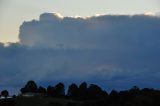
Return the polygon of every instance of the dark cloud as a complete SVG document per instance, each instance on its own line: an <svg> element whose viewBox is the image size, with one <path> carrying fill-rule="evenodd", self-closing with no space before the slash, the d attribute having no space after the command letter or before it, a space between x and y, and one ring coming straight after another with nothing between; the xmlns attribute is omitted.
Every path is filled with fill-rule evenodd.
<svg viewBox="0 0 160 106"><path fill-rule="evenodd" d="M0 76L0 80L3 81L0 85L4 87L13 86L18 87L28 80L31 79L35 80L39 82L62 81L68 82L79 81L87 81L100 84L105 87L109 86L113 88L125 88L129 86L137 85L141 86L158 87L160 88L159 84L160 78L160 65L159 67L160 59L160 41L159 43L160 35L160 20L157 16L137 15L132 16L124 15L111 15L97 16L83 18L63 17L57 14L45 13L41 15L39 20L33 20L29 22L25 22L21 25L19 34L20 42L16 43L6 47L2 44L0 44L0 68L1 72Z"/></svg>

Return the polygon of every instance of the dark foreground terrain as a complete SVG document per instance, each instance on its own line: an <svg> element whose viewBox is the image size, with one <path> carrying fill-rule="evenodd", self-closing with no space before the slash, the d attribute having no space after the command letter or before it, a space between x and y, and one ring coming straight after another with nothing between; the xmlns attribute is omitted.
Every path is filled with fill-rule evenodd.
<svg viewBox="0 0 160 106"><path fill-rule="evenodd" d="M101 99L97 99L99 98L92 100L83 100L83 101L67 99L47 97L18 97L10 99L6 99L0 100L0 106L160 106L160 92L157 93L152 91L146 91L142 92L139 94L130 94L124 91L125 92L120 92L119 94L115 94L117 93L108 96L108 97Z"/></svg>
<svg viewBox="0 0 160 106"><path fill-rule="evenodd" d="M37 87L36 83L34 81L30 81L20 90L21 94L17 96L14 95L13 98L7 98L8 94L7 90L2 91L1 94L2 97L6 97L2 99L0 99L0 106L160 106L160 90L150 89L148 88L140 89L136 86L135 86L128 90L122 91L117 91L113 90L109 93L103 90L98 86L93 84L87 85L87 83L83 83L78 86L75 84L71 84L68 88L68 90L66 94L65 91L63 83L60 83L55 86L48 86L47 89L42 87Z"/></svg>
<svg viewBox="0 0 160 106"><path fill-rule="evenodd" d="M58 98L44 97L28 97L30 98L22 97L18 97L14 99L12 99L0 100L0 106L82 106L82 102L70 100L62 99Z"/></svg>

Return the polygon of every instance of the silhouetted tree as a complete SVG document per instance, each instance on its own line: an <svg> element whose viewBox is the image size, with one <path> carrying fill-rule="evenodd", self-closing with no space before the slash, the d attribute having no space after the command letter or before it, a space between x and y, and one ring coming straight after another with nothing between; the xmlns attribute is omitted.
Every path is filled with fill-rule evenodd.
<svg viewBox="0 0 160 106"><path fill-rule="evenodd" d="M109 93L109 97L111 104L113 102L117 103L119 95L119 94L116 90L112 90L110 94Z"/></svg>
<svg viewBox="0 0 160 106"><path fill-rule="evenodd" d="M55 96L55 87L49 86L47 88L47 95L53 97Z"/></svg>
<svg viewBox="0 0 160 106"><path fill-rule="evenodd" d="M55 96L58 97L64 97L65 96L65 92L64 85L63 83L58 83L55 87Z"/></svg>
<svg viewBox="0 0 160 106"><path fill-rule="evenodd" d="M88 98L91 99L99 99L103 98L104 94L102 93L104 93L100 87L94 84L91 84L88 89Z"/></svg>
<svg viewBox="0 0 160 106"><path fill-rule="evenodd" d="M132 92L139 92L140 90L141 89L137 86L133 86L130 90Z"/></svg>
<svg viewBox="0 0 160 106"><path fill-rule="evenodd" d="M148 92L152 92L156 90L148 88L144 88L141 90L143 93Z"/></svg>
<svg viewBox="0 0 160 106"><path fill-rule="evenodd" d="M46 94L47 92L45 88L40 86L37 90L38 93Z"/></svg>
<svg viewBox="0 0 160 106"><path fill-rule="evenodd" d="M30 80L31 81L28 81L24 88L21 88L21 92L22 94L28 92L36 93L37 91L37 85L34 81Z"/></svg>
<svg viewBox="0 0 160 106"><path fill-rule="evenodd" d="M78 95L78 90L79 92L78 86L75 84L71 84L68 89L68 91L67 96L68 96L73 99L77 99Z"/></svg>
<svg viewBox="0 0 160 106"><path fill-rule="evenodd" d="M135 96L139 94L140 92L140 91L139 87L135 86L133 86L129 91L130 96Z"/></svg>
<svg viewBox="0 0 160 106"><path fill-rule="evenodd" d="M87 93L88 87L87 89L87 84L88 83L84 82L80 84L79 87L78 98L81 100L85 100L87 97Z"/></svg>
<svg viewBox="0 0 160 106"><path fill-rule="evenodd" d="M2 92L1 90L1 96L5 97L6 99L8 97L9 93L7 90L3 90Z"/></svg>
<svg viewBox="0 0 160 106"><path fill-rule="evenodd" d="M62 105L71 106L160 106L160 90L151 89L147 88L142 89L142 90L137 87L138 86L133 86L131 89L123 91L118 92L114 90L112 90L108 97L108 93L101 89L98 85L92 84L88 87L87 88L87 83L83 82L85 83L80 84L79 88L75 83L74 85L74 83L69 86L67 96L76 100L64 100L63 102L59 101L60 100L46 102L48 106L64 106ZM47 92L46 89L40 86L37 90L37 84L33 81L28 81L26 85L21 89L22 93L29 92L33 92L48 94L48 96L51 96L57 98L61 98L65 96L65 92L64 85L63 83L58 83L55 87L49 86L47 88ZM0 106L12 106L17 105L21 97L21 96L16 98L14 95L12 99L0 99ZM3 90L0 95L4 97L7 97L9 94L7 90ZM43 100L41 99L35 98L35 100ZM26 99L29 100L33 100L31 99ZM39 102L43 102L45 101L41 101ZM16 100L19 99L18 101Z"/></svg>

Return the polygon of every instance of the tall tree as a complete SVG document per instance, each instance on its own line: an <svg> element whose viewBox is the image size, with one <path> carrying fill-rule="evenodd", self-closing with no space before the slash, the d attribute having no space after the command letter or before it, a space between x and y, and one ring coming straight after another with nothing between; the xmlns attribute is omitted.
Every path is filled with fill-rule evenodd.
<svg viewBox="0 0 160 106"><path fill-rule="evenodd" d="M1 96L5 97L6 99L8 97L9 93L7 90L3 90L2 92L1 90Z"/></svg>
<svg viewBox="0 0 160 106"><path fill-rule="evenodd" d="M79 91L78 94L79 92L78 97L80 100L85 100L87 97L87 93L88 87L87 89L87 84L88 83L84 82L80 84L79 87Z"/></svg>
<svg viewBox="0 0 160 106"><path fill-rule="evenodd" d="M58 83L55 87L55 96L58 97L64 97L65 95L65 91L64 84L62 83Z"/></svg>
<svg viewBox="0 0 160 106"><path fill-rule="evenodd" d="M79 90L77 85L73 83L74 84L72 84L69 86L67 95L71 98L73 99L77 99Z"/></svg>
<svg viewBox="0 0 160 106"><path fill-rule="evenodd" d="M49 86L47 88L47 95L53 97L55 96L55 87Z"/></svg>
<svg viewBox="0 0 160 106"><path fill-rule="evenodd" d="M107 92L103 91L98 85L92 84L91 84L88 89L87 94L88 92L88 99L101 99L105 97L106 95L107 97Z"/></svg>
<svg viewBox="0 0 160 106"><path fill-rule="evenodd" d="M21 88L21 93L25 93L29 92L36 93L37 91L37 85L34 81L30 80L31 81L28 81L26 85L25 84L24 88Z"/></svg>
<svg viewBox="0 0 160 106"><path fill-rule="evenodd" d="M37 90L37 92L42 94L46 94L47 91L46 90L44 87L40 86Z"/></svg>

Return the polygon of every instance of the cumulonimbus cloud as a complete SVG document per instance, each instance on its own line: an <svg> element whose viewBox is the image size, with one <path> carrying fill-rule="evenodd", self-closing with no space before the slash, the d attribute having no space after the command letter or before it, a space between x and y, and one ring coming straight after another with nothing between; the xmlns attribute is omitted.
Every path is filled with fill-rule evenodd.
<svg viewBox="0 0 160 106"><path fill-rule="evenodd" d="M69 17L63 17L59 15L50 13L45 13L41 15L39 20L34 20L29 22L25 22L21 25L19 34L20 42L25 45L30 46L38 47L63 48L101 48L101 49L105 48L106 49L113 48L117 49L122 48L138 47L136 46L143 47L147 48L145 47L151 46L158 42L159 45L159 39L158 41L157 37L160 32L159 28L158 28L160 24L159 18L155 16L143 15L135 15L131 16L127 15L110 15L96 16L85 18L81 17L77 18Z"/></svg>
<svg viewBox="0 0 160 106"><path fill-rule="evenodd" d="M103 84L115 86L121 88L133 85L134 84L146 86L156 87L160 87L158 83L160 80L160 68L159 64L160 56L160 41L159 43L160 35L160 18L156 16L142 15L135 15L131 16L127 15L107 15L87 17L86 18L80 17L76 18L72 17L64 17L58 14L46 13L40 15L40 20L35 20L24 22L20 27L20 31L19 36L20 42L17 44L10 44L10 46L6 47L2 44L0 44L0 68L1 72L0 76L0 80L5 83L0 83L0 86L7 86L6 82L11 85L18 86L23 83L21 81L26 81L31 79L39 81L49 81L54 80L67 81L81 81L88 80L97 83L103 82ZM14 80L16 82L11 82Z"/></svg>

